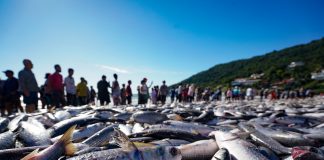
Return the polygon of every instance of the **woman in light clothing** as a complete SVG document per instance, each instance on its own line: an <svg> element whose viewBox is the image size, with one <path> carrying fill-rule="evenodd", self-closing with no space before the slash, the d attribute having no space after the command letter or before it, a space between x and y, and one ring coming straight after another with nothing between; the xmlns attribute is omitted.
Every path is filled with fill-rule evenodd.
<svg viewBox="0 0 324 160"><path fill-rule="evenodd" d="M114 105L117 106L120 104L120 95L121 91L120 93L120 88L119 84L117 80L118 78L117 74L114 74L113 76L115 80L112 82L112 96Z"/></svg>

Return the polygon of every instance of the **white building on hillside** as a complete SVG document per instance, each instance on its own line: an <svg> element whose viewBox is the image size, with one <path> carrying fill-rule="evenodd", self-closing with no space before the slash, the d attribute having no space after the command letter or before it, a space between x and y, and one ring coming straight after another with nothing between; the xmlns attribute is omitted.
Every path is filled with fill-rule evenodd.
<svg viewBox="0 0 324 160"><path fill-rule="evenodd" d="M321 72L317 73L312 73L312 74L311 78L315 80L324 80L324 68Z"/></svg>
<svg viewBox="0 0 324 160"><path fill-rule="evenodd" d="M302 61L298 62L292 62L287 66L290 68L294 68L299 66L303 66L304 64L304 62L300 62Z"/></svg>

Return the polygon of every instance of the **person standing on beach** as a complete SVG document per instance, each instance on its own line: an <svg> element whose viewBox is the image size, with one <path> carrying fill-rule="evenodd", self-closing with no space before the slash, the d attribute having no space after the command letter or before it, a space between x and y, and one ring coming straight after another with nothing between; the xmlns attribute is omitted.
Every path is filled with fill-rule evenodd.
<svg viewBox="0 0 324 160"><path fill-rule="evenodd" d="M173 103L176 96L176 91L173 87L170 92L171 92L171 96L170 97L171 99L171 103Z"/></svg>
<svg viewBox="0 0 324 160"><path fill-rule="evenodd" d="M178 97L177 95L178 102L182 102L182 90L183 90L181 85L179 85L177 89L177 93Z"/></svg>
<svg viewBox="0 0 324 160"><path fill-rule="evenodd" d="M246 89L246 99L249 100L247 101L252 100L252 95L253 97L252 92L252 87L251 89L250 87Z"/></svg>
<svg viewBox="0 0 324 160"><path fill-rule="evenodd" d="M110 87L110 83L106 81L106 77L107 76L103 75L101 80L97 83L98 94L98 98L100 102L100 106L106 105L110 105L108 104L112 101L110 101L110 97L109 93L108 88L112 88Z"/></svg>
<svg viewBox="0 0 324 160"><path fill-rule="evenodd" d="M95 105L96 92L93 87L94 86L90 86L90 103L91 105Z"/></svg>
<svg viewBox="0 0 324 160"><path fill-rule="evenodd" d="M158 87L153 87L151 91L151 98L152 104L157 104L157 99L158 93L157 95L158 91Z"/></svg>
<svg viewBox="0 0 324 160"><path fill-rule="evenodd" d="M191 103L194 99L194 95L195 89L194 84L192 84L189 86L188 93L188 101Z"/></svg>
<svg viewBox="0 0 324 160"><path fill-rule="evenodd" d="M19 86L18 78L17 80L13 75L14 75L14 72L10 70L6 70L8 71L4 71L8 79L5 82L3 88L3 92L5 103L5 108L8 114L9 115L10 115L14 112L17 112L19 107L21 112L24 112L19 99L20 97L18 90Z"/></svg>
<svg viewBox="0 0 324 160"><path fill-rule="evenodd" d="M121 103L121 105L126 105L126 91L125 84L122 84L122 87L120 91Z"/></svg>
<svg viewBox="0 0 324 160"><path fill-rule="evenodd" d="M259 92L260 98L260 102L264 101L263 100L264 93L264 89L262 87Z"/></svg>
<svg viewBox="0 0 324 160"><path fill-rule="evenodd" d="M5 105L4 102L5 104L4 99L3 92L3 88L5 81L0 79L0 107L1 115L0 116L5 116Z"/></svg>
<svg viewBox="0 0 324 160"><path fill-rule="evenodd" d="M188 102L188 95L189 85L188 84L183 86L185 87L183 88L181 93L182 97L182 101L184 102Z"/></svg>
<svg viewBox="0 0 324 160"><path fill-rule="evenodd" d="M142 104L142 103L143 97L142 99L143 96L140 91L141 86L143 82L142 80L140 83L141 84L137 86L138 98L138 104Z"/></svg>
<svg viewBox="0 0 324 160"><path fill-rule="evenodd" d="M69 68L68 71L68 75L64 80L64 85L66 89L66 93L67 105L77 106L76 93L76 87L75 82L73 77L74 71L72 68Z"/></svg>
<svg viewBox="0 0 324 160"><path fill-rule="evenodd" d="M112 83L112 96L114 105L117 106L120 104L120 87L118 82L118 78L117 74L113 74L114 79L115 79Z"/></svg>
<svg viewBox="0 0 324 160"><path fill-rule="evenodd" d="M53 106L55 106L57 108L61 108L65 105L64 90L63 78L61 74L60 75L61 69L60 65L56 64L57 65L54 65L55 72L51 75L49 76L48 80L48 84L51 90L52 100Z"/></svg>
<svg viewBox="0 0 324 160"><path fill-rule="evenodd" d="M86 80L82 77L80 78L81 82L77 85L76 91L78 99L79 105L85 105L87 103L88 91L87 84Z"/></svg>
<svg viewBox="0 0 324 160"><path fill-rule="evenodd" d="M233 96L233 92L231 88L228 88L226 92L226 100L231 101L231 100Z"/></svg>
<svg viewBox="0 0 324 160"><path fill-rule="evenodd" d="M165 80L161 83L163 83L161 87L160 86L159 95L161 99L160 99L163 106L165 104L167 95L168 95L168 88L166 84L164 83L166 83Z"/></svg>
<svg viewBox="0 0 324 160"><path fill-rule="evenodd" d="M133 97L131 86L132 83L131 80L128 80L128 84L126 88L126 94L127 104L130 105L132 104L132 95Z"/></svg>
<svg viewBox="0 0 324 160"><path fill-rule="evenodd" d="M44 102L42 109L43 108L44 110L45 106L47 106L47 109L50 109L52 104L51 96L51 92L50 88L48 84L48 79L51 74L50 73L46 73L45 76L45 82L43 86L43 98L42 98Z"/></svg>
<svg viewBox="0 0 324 160"><path fill-rule="evenodd" d="M147 83L147 78L144 78L141 82L140 89L139 87L140 91L140 98L141 96L140 101L139 105L140 104L147 104L149 96L149 89L152 85L153 83L152 81L149 87L148 87L146 83Z"/></svg>
<svg viewBox="0 0 324 160"><path fill-rule="evenodd" d="M35 111L36 110L36 106L38 103L38 97L37 92L38 94L39 88L34 74L32 71L33 66L32 62L28 59L23 59L24 69L21 70L18 75L19 83L19 90L22 94L23 92L23 100L26 105L26 111L27 113L31 113Z"/></svg>

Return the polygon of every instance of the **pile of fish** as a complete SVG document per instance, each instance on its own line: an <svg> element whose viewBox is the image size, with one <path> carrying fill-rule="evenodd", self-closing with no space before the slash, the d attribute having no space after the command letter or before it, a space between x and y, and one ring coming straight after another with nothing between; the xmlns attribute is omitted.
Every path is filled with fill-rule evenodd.
<svg viewBox="0 0 324 160"><path fill-rule="evenodd" d="M59 159L76 160L87 160L91 159L100 160L224 160L276 160L281 159L292 160L317 160L324 159L324 97L317 97L306 99L269 101L260 102L256 100L252 101L222 102L204 102L185 104L176 103L160 106L152 105L144 106L140 105L111 107L82 106L78 107L67 106L61 109L46 111L30 114L18 114L4 118L0 118L0 159L11 160L25 159L24 160L34 159L55 160Z"/></svg>

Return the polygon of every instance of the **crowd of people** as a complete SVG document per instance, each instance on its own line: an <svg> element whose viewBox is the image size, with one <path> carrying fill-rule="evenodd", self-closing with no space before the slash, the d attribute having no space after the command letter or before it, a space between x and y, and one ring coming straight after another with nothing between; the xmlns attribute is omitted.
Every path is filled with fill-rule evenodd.
<svg viewBox="0 0 324 160"><path fill-rule="evenodd" d="M25 106L25 112L30 113L38 109L38 99L42 104L42 108L52 109L53 107L60 108L67 105L72 106L76 106L90 104L95 105L97 100L100 106L109 105L112 99L114 105L131 105L133 94L131 86L133 81L128 80L127 85L123 84L120 87L117 74L113 74L113 80L111 85L104 74L97 84L97 93L92 86L88 87L88 81L83 77L80 78L80 82L76 85L73 75L75 71L71 68L67 69L68 76L63 79L61 72L61 68L59 64L54 65L54 73L45 73L45 83L39 87L34 74L32 71L33 65L32 61L24 58L23 63L24 67L18 74L18 78L15 78L13 70L8 70L4 71L7 78L6 80L0 80L0 104L1 116L8 115L19 111L24 113L24 109L21 104L20 98L22 95ZM221 101L224 96L226 101L249 100L254 100L255 96L259 96L261 101L267 98L271 100L282 99L298 98L313 97L313 92L309 89L302 88L295 90L265 89L256 89L251 87L245 88L236 86L225 90L218 88L215 91L210 88L203 88L195 86L195 84L180 85L169 89L164 80L161 86L153 86L153 81L148 87L147 82L147 78L143 78L140 84L137 88L138 94L138 105L146 105L150 99L151 104L165 104L168 95L170 97L171 103L176 102L184 103L188 102L209 101Z"/></svg>
<svg viewBox="0 0 324 160"><path fill-rule="evenodd" d="M15 112L24 112L31 113L39 109L38 106L38 102L40 99L42 109L60 108L67 105L70 106L77 106L89 104L95 105L97 100L101 106L109 105L112 98L113 105L131 105L133 94L131 86L133 81L128 80L127 85L123 84L120 86L117 74L113 74L113 79L111 86L105 75L102 76L100 81L97 84L97 93L92 86L88 87L88 82L84 77L80 77L80 81L77 85L73 76L74 72L72 68L67 69L68 76L63 79L61 66L57 64L54 67L54 73L45 73L45 83L39 86L32 70L33 69L33 65L32 61L28 59L24 59L23 62L24 68L18 73L18 77L16 78L12 70L8 70L4 71L7 78L6 80L0 80L0 104L1 116L9 115ZM147 104L149 99L151 99L152 103L156 104L161 101L162 105L166 102L166 98L168 94L168 88L163 80L162 87L154 86L150 95L149 91L153 83L147 86L147 78L143 78L140 85L137 87L138 93L138 104ZM25 105L25 111L21 104L21 95L23 98L23 102Z"/></svg>
<svg viewBox="0 0 324 160"><path fill-rule="evenodd" d="M174 88L171 88L170 95L171 102L177 101L178 102L191 102L196 101L194 102L205 101L222 101L223 96L225 101L254 100L257 95L262 102L265 99L273 100L280 99L288 99L301 98L312 97L314 94L311 89L305 89L303 88L291 90L283 90L275 88L269 89L263 89L265 88L258 89L251 87L245 87L245 88L237 86L223 90L220 87L214 90L208 87L206 88L195 87L194 83L190 85L180 85Z"/></svg>

